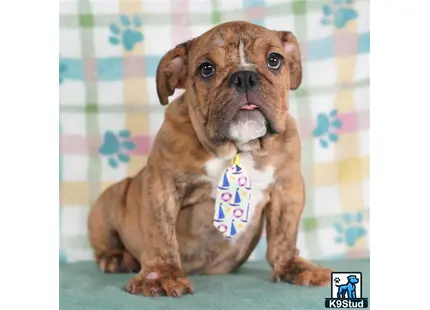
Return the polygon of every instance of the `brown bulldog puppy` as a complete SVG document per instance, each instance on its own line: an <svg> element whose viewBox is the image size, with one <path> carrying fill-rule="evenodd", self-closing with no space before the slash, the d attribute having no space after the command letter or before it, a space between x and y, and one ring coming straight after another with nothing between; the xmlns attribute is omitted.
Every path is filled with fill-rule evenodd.
<svg viewBox="0 0 430 310"><path fill-rule="evenodd" d="M265 222L267 234L267 259L273 271L274 282L284 281L299 285L326 285L330 280L330 270L318 266L300 257L296 245L299 223L305 203L304 185L301 173L301 146L295 122L288 112L289 91L299 88L302 78L301 57L297 40L291 32L271 30L245 22L228 22L220 25L196 38L176 46L161 59L157 71L157 89L161 104L167 105L169 96L178 88L186 89L182 95L167 106L164 122L155 138L146 166L136 175L111 186L103 192L94 205L89 216L89 238L101 270L105 272L139 272L128 282L128 293L150 296L164 295L177 297L195 290L185 275L190 273L208 274L230 273L243 264L257 245ZM213 224L217 183L238 152L240 163L252 181L250 204L251 219L244 229L228 240Z"/></svg>

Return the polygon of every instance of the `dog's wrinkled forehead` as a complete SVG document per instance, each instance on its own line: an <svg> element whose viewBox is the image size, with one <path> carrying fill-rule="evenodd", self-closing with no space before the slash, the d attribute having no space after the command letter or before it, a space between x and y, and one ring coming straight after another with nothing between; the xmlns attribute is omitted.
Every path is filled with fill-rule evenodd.
<svg viewBox="0 0 430 310"><path fill-rule="evenodd" d="M249 70L255 69L255 64L251 59L253 55L267 49L268 46L276 46L282 49L281 43L278 37L270 30L253 24L238 22L232 22L220 25L205 33L198 38L193 49L193 59L197 61L202 58L225 58L226 61L237 63L238 69Z"/></svg>

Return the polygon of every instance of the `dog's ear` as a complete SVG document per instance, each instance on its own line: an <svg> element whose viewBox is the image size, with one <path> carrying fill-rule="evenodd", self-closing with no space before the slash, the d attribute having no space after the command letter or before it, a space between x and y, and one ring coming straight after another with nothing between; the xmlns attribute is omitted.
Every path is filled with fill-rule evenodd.
<svg viewBox="0 0 430 310"><path fill-rule="evenodd" d="M160 102L163 105L168 104L168 97L172 95L176 89L185 88L185 83L188 72L188 52L193 41L191 40L178 45L163 56L157 68L156 78L157 92Z"/></svg>
<svg viewBox="0 0 430 310"><path fill-rule="evenodd" d="M290 89L294 90L298 88L302 81L302 65L300 49L298 42L295 36L291 32L287 31L276 31L283 45L284 50L287 56L286 62L288 66L290 79Z"/></svg>

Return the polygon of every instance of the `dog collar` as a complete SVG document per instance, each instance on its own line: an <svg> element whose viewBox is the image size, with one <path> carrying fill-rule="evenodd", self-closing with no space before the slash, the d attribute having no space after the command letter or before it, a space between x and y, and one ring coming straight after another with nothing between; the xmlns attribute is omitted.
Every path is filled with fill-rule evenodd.
<svg viewBox="0 0 430 310"><path fill-rule="evenodd" d="M213 224L224 236L226 239L230 239L244 229L249 220L248 218L250 205L251 191L251 180L240 163L240 156L238 152L234 158L231 166L226 169L222 175L218 183Z"/></svg>

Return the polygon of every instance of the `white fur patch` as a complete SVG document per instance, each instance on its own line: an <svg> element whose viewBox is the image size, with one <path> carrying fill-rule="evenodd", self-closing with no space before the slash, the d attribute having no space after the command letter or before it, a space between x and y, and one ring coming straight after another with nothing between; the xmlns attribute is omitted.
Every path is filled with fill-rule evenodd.
<svg viewBox="0 0 430 310"><path fill-rule="evenodd" d="M260 122L252 120L245 121L241 121L236 123L231 124L229 130L228 134L230 138L234 140L240 144L243 144L255 139L259 138L265 135L267 131L266 125L264 122Z"/></svg>
<svg viewBox="0 0 430 310"><path fill-rule="evenodd" d="M239 151L240 150L242 152L250 152L251 150L252 149L250 144L248 143L237 143L237 145L236 145Z"/></svg>
<svg viewBox="0 0 430 310"><path fill-rule="evenodd" d="M224 40L220 37L216 37L214 41L213 40L213 44L219 46L223 46L224 44Z"/></svg>
<svg viewBox="0 0 430 310"><path fill-rule="evenodd" d="M251 69L255 67L255 65L251 63L248 63L246 59L245 50L244 44L242 40L240 40L239 45L239 64L240 68L245 69Z"/></svg>
<svg viewBox="0 0 430 310"><path fill-rule="evenodd" d="M254 213L258 204L259 204L264 196L264 192L271 184L274 180L274 175L275 169L273 166L269 166L262 170L257 170L255 167L255 163L250 153L244 153L240 155L240 166L244 169L251 181L251 189L250 212L249 217L252 221ZM205 164L206 175L203 179L212 183L212 192L211 194L212 198L216 200L217 190L218 183L226 168L233 163L220 158L213 158ZM247 229L246 225L245 228L239 231L232 239L232 241L237 239Z"/></svg>

